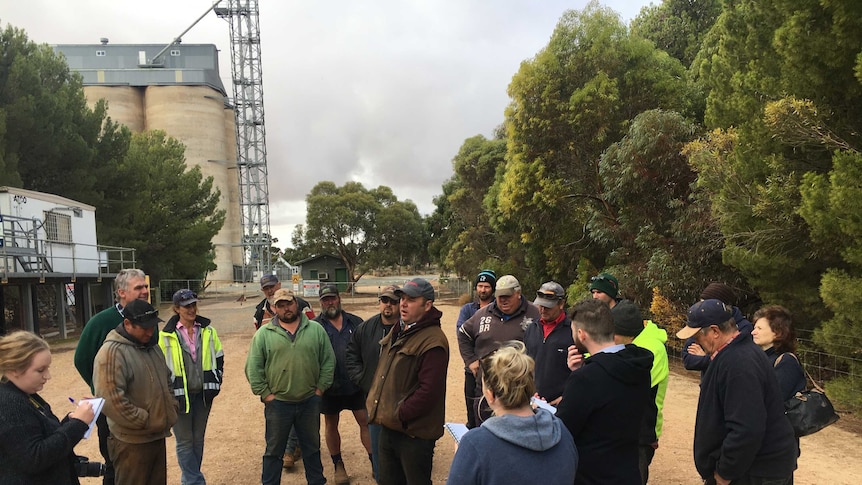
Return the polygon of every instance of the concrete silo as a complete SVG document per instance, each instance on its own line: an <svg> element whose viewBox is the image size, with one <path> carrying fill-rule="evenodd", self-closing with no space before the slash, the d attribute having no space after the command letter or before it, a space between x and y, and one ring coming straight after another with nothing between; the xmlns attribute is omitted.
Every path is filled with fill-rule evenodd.
<svg viewBox="0 0 862 485"><path fill-rule="evenodd" d="M199 166L203 175L213 177L215 185L221 192L219 208L226 211L225 225L212 241L216 249L217 270L208 277L217 281L233 281L242 263L240 206L236 165L236 148L234 112L226 102L226 92L219 76L217 48L213 45L175 45L155 64L150 61L164 45L109 45L105 39L102 44L82 45L56 45L55 50L64 54L71 69L81 74L88 103L94 105L100 98L108 101L108 116L135 132L146 130L162 130L185 145L187 166Z"/></svg>

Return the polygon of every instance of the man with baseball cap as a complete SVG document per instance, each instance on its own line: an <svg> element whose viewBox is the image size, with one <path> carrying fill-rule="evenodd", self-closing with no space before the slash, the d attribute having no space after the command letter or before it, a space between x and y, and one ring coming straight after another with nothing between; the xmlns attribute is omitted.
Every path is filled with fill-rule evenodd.
<svg viewBox="0 0 862 485"><path fill-rule="evenodd" d="M95 395L106 399L102 411L106 415L110 431L108 450L114 466L116 483L136 485L163 485L167 483L165 438L170 435L170 429L176 423L178 405L170 386L170 373L158 345L157 326L161 321L157 310L144 300L136 299L127 303L122 311L123 322L108 334L94 360L94 375Z"/></svg>
<svg viewBox="0 0 862 485"><path fill-rule="evenodd" d="M479 310L460 327L458 334L458 341L460 354L465 364L475 376L477 384L475 394L482 397L481 380L479 373L479 360L497 349L502 342L513 340L524 341L524 330L540 318L539 310L522 295L520 283L513 275L505 275L497 280L494 301ZM477 401L477 426L485 418L490 416L490 409L485 405L480 405L481 401Z"/></svg>
<svg viewBox="0 0 862 485"><path fill-rule="evenodd" d="M395 294L400 288L396 285L383 287L378 298L380 312L359 325L348 343L346 355L346 367L350 379L363 390L363 406L371 387L379 359L380 351L380 342L391 330L394 324L398 323L400 319L399 308L401 299ZM379 478L378 469L380 425L368 423L371 446L372 469L375 481Z"/></svg>
<svg viewBox="0 0 862 485"><path fill-rule="evenodd" d="M456 324L456 329L458 329L481 308L485 307L493 301L497 278L496 274L493 270L487 269L483 269L477 276L474 283L476 299L462 306ZM475 411L477 402L481 396L476 394L477 385L474 374L469 368L465 366L465 381L464 388L465 402L467 413L467 426L470 428L477 426Z"/></svg>
<svg viewBox="0 0 862 485"><path fill-rule="evenodd" d="M568 348L574 344L571 329L571 321L565 313L566 293L563 287L557 282L549 281L541 285L534 301L539 311L540 319L527 326L524 337L526 353L535 360L535 382L537 395L553 405L557 405L560 401L566 380L571 372L567 363Z"/></svg>
<svg viewBox="0 0 862 485"><path fill-rule="evenodd" d="M265 407L264 412L266 424L265 438L266 446L263 458L261 481L263 485L280 484L285 450L291 428L296 430L301 448L307 484L318 485L326 483L320 456L320 405L322 393L332 385L335 356L326 333L320 325L309 320L300 310L292 290L280 289L273 294L272 303L277 316L265 324L253 336L245 367L245 373L253 393L259 396Z"/></svg>
<svg viewBox="0 0 862 485"><path fill-rule="evenodd" d="M144 272L140 269L128 268L120 271L114 281L116 300L115 304L94 315L86 324L79 338L74 355L74 365L85 382L90 386L91 392L95 393L93 376L94 370L94 359L108 334L124 321L122 310L130 302L136 299L149 300L149 285ZM101 412L96 422L98 431L99 448L105 462L105 467L102 485L115 485L114 472L108 450L108 443L109 431L107 421L107 416Z"/></svg>
<svg viewBox="0 0 862 485"><path fill-rule="evenodd" d="M256 330L269 321L276 315L271 305L270 300L277 290L281 289L281 283L276 275L272 274L267 274L260 277L260 286L263 293L264 297L256 307L253 321ZM298 444L298 439L295 431L291 429L284 457L283 466L286 469L291 469L295 466L295 462L301 458L301 450ZM309 303L305 300L297 296L295 296L299 309L306 314L309 319L314 319L315 315L314 311Z"/></svg>
<svg viewBox="0 0 862 485"><path fill-rule="evenodd" d="M592 298L601 300L608 304L611 309L621 300L618 296L619 290L619 283L616 277L609 273L601 273L591 278L591 283L589 288Z"/></svg>
<svg viewBox="0 0 862 485"><path fill-rule="evenodd" d="M324 416L326 444L333 462L336 485L345 485L349 483L349 477L346 471L341 452L341 436L339 431L340 411L350 409L360 430L360 439L370 458L372 453L365 402L365 394L359 386L352 382L348 374L346 360L347 346L358 325L362 323L362 318L343 310L337 285L330 283L320 286L319 295L322 311L315 319L323 327L329 338L336 357L336 366L332 386L323 394L321 402L321 412Z"/></svg>
<svg viewBox="0 0 862 485"><path fill-rule="evenodd" d="M275 314L272 309L269 301L277 290L281 288L281 283L276 275L271 274L260 277L260 286L264 297L255 308L254 321L255 329L259 329L261 325L270 320ZM315 319L315 313L310 304L305 300L297 296L297 300L300 310L306 314L309 319Z"/></svg>
<svg viewBox="0 0 862 485"><path fill-rule="evenodd" d="M687 324L676 335L681 339L692 337L711 359L701 381L694 436L694 459L697 470L706 483L722 485L731 483L762 484L791 484L796 465L797 447L792 427L784 414L784 405L775 373L762 349L738 330L731 307L716 299L706 299L689 308Z"/></svg>
<svg viewBox="0 0 862 485"><path fill-rule="evenodd" d="M382 340L379 361L366 403L371 423L382 425L379 447L379 481L382 485L409 484L431 484L433 453L436 442L444 432L446 381L449 356L449 345L440 323L442 313L434 306L435 292L431 284L425 279L415 277L394 293L400 297L400 320Z"/></svg>

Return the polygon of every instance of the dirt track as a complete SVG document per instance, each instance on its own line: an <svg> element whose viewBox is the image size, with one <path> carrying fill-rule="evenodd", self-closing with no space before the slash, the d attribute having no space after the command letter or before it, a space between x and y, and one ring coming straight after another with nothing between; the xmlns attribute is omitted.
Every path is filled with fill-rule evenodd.
<svg viewBox="0 0 862 485"><path fill-rule="evenodd" d="M225 385L221 394L216 400L209 421L203 470L210 485L260 484L260 466L263 449L263 406L250 390L243 371L245 359L252 334L251 316L258 297L254 295L247 302L202 300L199 312L212 320L222 339L226 354ZM651 485L701 484L693 465L691 446L698 391L697 380L690 375L671 373L664 410L665 429L651 469ZM836 425L812 436L801 439L802 454L794 480L797 485L837 484L856 485L862 480L862 437ZM75 341L53 345L52 379L42 394L60 415L65 414L69 396L80 397L88 393L88 388L79 377L72 363ZM444 314L443 325L452 345L447 393L447 420L465 422L463 398L463 367L457 354L455 324L458 308L455 302L440 301L437 306ZM358 429L348 413L343 413L340 425L344 460L353 484L372 484L370 465L358 438ZM453 440L446 434L437 443L433 476L435 483L444 484L455 448ZM344 297L345 310L366 318L377 312L375 297ZM175 459L173 439L168 438L168 483L179 484L179 470ZM75 451L94 460L99 460L98 443L95 436L80 443ZM305 483L300 461L294 470L283 475L283 484ZM322 457L327 478L333 483L333 467L322 439ZM98 484L100 479L82 479L82 484Z"/></svg>

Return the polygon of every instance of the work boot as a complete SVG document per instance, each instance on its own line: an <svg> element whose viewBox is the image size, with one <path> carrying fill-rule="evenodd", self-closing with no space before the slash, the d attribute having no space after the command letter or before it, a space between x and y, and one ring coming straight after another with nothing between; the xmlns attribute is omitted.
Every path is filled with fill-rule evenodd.
<svg viewBox="0 0 862 485"><path fill-rule="evenodd" d="M286 469L290 469L294 468L295 464L295 458L293 453L292 452L288 452L284 454L283 461L283 468Z"/></svg>
<svg viewBox="0 0 862 485"><path fill-rule="evenodd" d="M345 469L343 461L339 461L335 463L335 485L349 485L350 481Z"/></svg>

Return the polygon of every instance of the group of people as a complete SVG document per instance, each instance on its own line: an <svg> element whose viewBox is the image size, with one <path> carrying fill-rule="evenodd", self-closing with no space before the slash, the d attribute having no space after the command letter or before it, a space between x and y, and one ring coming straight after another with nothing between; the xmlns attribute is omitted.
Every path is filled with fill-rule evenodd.
<svg viewBox="0 0 862 485"><path fill-rule="evenodd" d="M448 484L467 484L527 481L539 475L556 483L594 484L615 483L646 483L663 426L662 409L668 382L667 332L645 318L633 302L619 297L619 280L606 272L590 279L591 299L580 301L566 315L564 288L552 280L541 285L532 303L521 293L520 284L512 274L497 278L492 270L482 270L475 280L477 300L462 307L457 324L459 349L465 364L465 400L470 431L463 437L451 466ZM694 463L705 484L791 484L800 445L784 413L784 402L806 387L805 376L795 352L796 342L789 311L773 304L755 312L753 327L735 305L734 290L721 283L711 283L688 312L687 324L676 336L686 340L683 353L685 367L703 372L694 439ZM556 406L554 418L548 420L543 406L530 406L524 390L534 393L532 398ZM513 434L526 425L532 433ZM496 378L501 375L509 375L504 386ZM555 466L544 464L552 456Z"/></svg>
<svg viewBox="0 0 862 485"><path fill-rule="evenodd" d="M74 364L93 395L105 400L97 420L90 400L80 400L75 409L60 421L38 393L50 377L51 356L48 343L30 332L16 332L0 339L0 368L4 376L0 389L0 431L5 437L0 446L0 482L11 484L77 484L86 464L72 450L95 420L104 465L98 468L104 484L167 484L166 438L173 431L183 484L205 484L201 469L206 425L213 398L219 393L223 374L223 348L211 321L197 314L197 295L187 288L173 294L173 315L161 330L159 313L148 301L149 289L145 274L135 268L120 271L115 280L116 303L95 315L84 328L75 351Z"/></svg>
<svg viewBox="0 0 862 485"><path fill-rule="evenodd" d="M382 484L430 484L434 445L443 432L445 393L449 353L449 345L440 323L442 313L433 305L437 295L428 280L417 278L406 282L403 287L391 286L382 289L379 295L380 313L365 321L343 310L337 285L322 284L319 291L321 314L312 320L302 310L302 301L289 289L281 288L276 278L266 275L261 281L262 289L268 298L261 302L262 315L272 315L260 322L251 343L245 367L245 374L253 392L264 404L266 446L262 462L261 482L266 485L281 483L282 468L293 466L297 457L290 439L291 429L295 433L308 484L326 484L320 452L320 415L324 415L324 431L327 448L332 459L336 484L342 485L350 482L341 453L341 439L338 429L340 411L350 410L359 428L361 441L367 452L375 481Z"/></svg>
<svg viewBox="0 0 862 485"><path fill-rule="evenodd" d="M525 296L516 277L482 269L475 279L476 300L461 307L457 323L458 347L466 370L464 391L468 431L461 440L449 471L448 484L520 483L542 477L544 482L565 484L646 483L663 427L662 409L668 383L667 332L643 316L634 302L620 298L619 281L605 272L590 280L591 298L578 302L567 312L565 287L551 280L541 285L532 301ZM443 434L449 343L442 329L433 286L421 277L379 291L379 313L364 321L343 309L337 285L320 286L320 314L270 274L259 281L265 297L256 308L254 333L245 366L246 379L264 405L265 439L261 483L279 484L283 468L291 468L301 456L307 484L326 484L321 456L320 415L324 415L324 433L337 485L349 484L338 428L341 410L352 412L376 482L383 484L430 484L435 443ZM173 294L173 316L165 323L148 301L149 290L144 273L133 269L120 272L115 281L117 303L94 316L84 328L75 352L74 364L94 395L106 399L97 423L105 484L166 484L166 438L173 431L183 484L205 484L201 468L208 413L221 388L224 358L221 342L209 319L197 314L197 294L185 288ZM806 387L789 311L773 304L755 312L753 326L736 306L734 290L721 283L711 283L688 312L686 325L676 336L684 340L684 367L703 373L694 436L694 463L705 484L791 484L800 444L784 414L783 402ZM16 332L0 339L0 434L0 476L3 483L77 484L80 461L73 450L96 415L85 399L61 420L38 394L50 377L51 354L47 343L32 333Z"/></svg>

